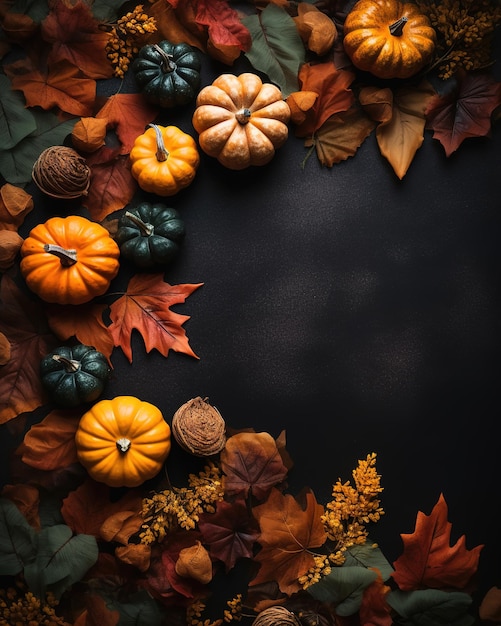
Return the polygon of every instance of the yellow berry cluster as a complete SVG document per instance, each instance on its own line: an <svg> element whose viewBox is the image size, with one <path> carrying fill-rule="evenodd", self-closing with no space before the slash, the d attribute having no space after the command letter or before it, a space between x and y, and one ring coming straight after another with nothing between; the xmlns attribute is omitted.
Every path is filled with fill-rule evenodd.
<svg viewBox="0 0 501 626"><path fill-rule="evenodd" d="M59 603L52 594L48 592L45 604L31 592L22 590L21 592L13 587L6 589L0 589L0 626L70 626L64 619L56 615L55 608Z"/></svg>
<svg viewBox="0 0 501 626"><path fill-rule="evenodd" d="M202 600L198 599L192 602L186 609L186 622L188 626L221 626L224 620L220 619L212 622L209 618L203 619L202 616L206 606Z"/></svg>
<svg viewBox="0 0 501 626"><path fill-rule="evenodd" d="M240 621L242 616L242 594L237 594L235 597L227 601L227 607L229 608L224 611L224 622Z"/></svg>
<svg viewBox="0 0 501 626"><path fill-rule="evenodd" d="M129 67L131 61L138 52L145 41L145 37L149 34L155 32L157 28L155 19L147 15L143 9L143 5L137 5L133 10L128 12L117 20L116 24L108 24L103 26L109 33L109 38L106 47L107 56L114 69L114 75L119 78L123 78Z"/></svg>
<svg viewBox="0 0 501 626"><path fill-rule="evenodd" d="M209 463L198 475L190 474L188 478L188 487L174 487L154 493L151 497L143 499L142 514L144 520L140 534L142 544L149 544L163 541L169 532L179 527L188 530L194 529L199 520L200 514L204 512L215 512L215 505L218 501L223 499L224 493L220 468L213 463Z"/></svg>
<svg viewBox="0 0 501 626"><path fill-rule="evenodd" d="M460 68L468 71L483 68L492 63L491 54L492 35L497 26L501 23L501 4L495 0L447 0L439 1L417 0L417 4L421 11L429 17L431 23L437 34L436 60L435 64L438 68L439 78L445 79L452 77Z"/></svg>
<svg viewBox="0 0 501 626"><path fill-rule="evenodd" d="M357 467L352 473L354 481L354 487L349 481L342 483L340 479L333 485L332 495L333 499L326 506L321 519L329 539L333 544L333 550L327 555L318 555L314 557L314 566L299 579L300 584L305 588L316 582L331 571L331 566L338 566L344 563L346 550L351 546L364 544L367 540L368 532L365 526L371 522L377 522L384 513L380 505L379 495L383 490L380 484L380 476L376 470L376 453L371 453L363 460L359 460Z"/></svg>

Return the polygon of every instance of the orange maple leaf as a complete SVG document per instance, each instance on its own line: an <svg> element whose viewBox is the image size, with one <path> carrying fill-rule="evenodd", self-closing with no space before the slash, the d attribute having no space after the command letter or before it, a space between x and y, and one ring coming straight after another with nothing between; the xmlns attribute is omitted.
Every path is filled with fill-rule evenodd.
<svg viewBox="0 0 501 626"><path fill-rule="evenodd" d="M261 566L256 576L251 583L252 586L276 580L282 593L291 594L301 589L298 578L306 573L314 564L312 549L321 547L325 542L327 537L321 518L325 508L318 504L313 493L309 491L305 493L306 504L303 509L298 500L289 494L284 494L274 487L266 502L253 508L253 512L259 523L261 531L258 541L262 548L255 557Z"/></svg>
<svg viewBox="0 0 501 626"><path fill-rule="evenodd" d="M65 341L74 337L82 344L94 347L109 359L114 347L113 340L103 320L103 313L109 307L106 305L90 303L77 306L50 305L47 309L47 317L50 328L61 340Z"/></svg>
<svg viewBox="0 0 501 626"><path fill-rule="evenodd" d="M414 533L401 535L404 545L403 554L393 563L395 570L391 575L402 591L409 591L422 588L442 589L447 588L464 589L477 569L482 544L471 550L466 550L464 534L451 548L450 543L451 523L447 520L448 510L444 496L441 494L430 515L418 512Z"/></svg>
<svg viewBox="0 0 501 626"><path fill-rule="evenodd" d="M113 303L110 308L110 316L112 323L109 327L115 346L120 346L131 363L132 353L131 341L133 329L137 329L143 337L147 353L155 348L166 357L170 349L198 358L189 345L188 339L182 326L190 317L171 311L169 307L175 304L184 303L187 297L204 283L171 285L163 280L163 274L134 275L129 282L126 293Z"/></svg>

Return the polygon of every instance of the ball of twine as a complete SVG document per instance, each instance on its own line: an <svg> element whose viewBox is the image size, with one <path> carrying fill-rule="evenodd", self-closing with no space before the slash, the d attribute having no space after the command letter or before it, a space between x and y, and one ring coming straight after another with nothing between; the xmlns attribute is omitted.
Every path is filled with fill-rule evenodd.
<svg viewBox="0 0 501 626"><path fill-rule="evenodd" d="M301 626L301 623L294 613L293 613L283 606L272 606L260 612L252 623L252 626Z"/></svg>
<svg viewBox="0 0 501 626"><path fill-rule="evenodd" d="M208 403L207 399L196 397L183 404L174 414L171 426L173 436L179 445L186 451L200 457L214 455L222 450L226 442L226 425L221 415L217 409Z"/></svg>
<svg viewBox="0 0 501 626"><path fill-rule="evenodd" d="M52 146L42 152L33 166L32 177L37 186L45 193L51 197L65 199L76 198L87 194L89 188L91 171L87 165L84 158L71 148L63 146Z"/></svg>

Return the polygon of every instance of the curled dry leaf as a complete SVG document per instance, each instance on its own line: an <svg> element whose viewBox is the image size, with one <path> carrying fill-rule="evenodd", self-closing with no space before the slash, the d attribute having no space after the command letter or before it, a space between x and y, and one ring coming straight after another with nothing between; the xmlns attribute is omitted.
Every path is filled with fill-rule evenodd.
<svg viewBox="0 0 501 626"><path fill-rule="evenodd" d="M0 271L5 271L13 265L20 248L24 240L16 231L6 230L0 230Z"/></svg>
<svg viewBox="0 0 501 626"><path fill-rule="evenodd" d="M208 551L198 540L194 545L183 549L180 551L178 560L176 561L175 570L180 577L192 578L198 581L202 584L208 584L212 578L212 563Z"/></svg>
<svg viewBox="0 0 501 626"><path fill-rule="evenodd" d="M8 363L11 357L11 347L9 341L4 333L0 332L0 366Z"/></svg>
<svg viewBox="0 0 501 626"><path fill-rule="evenodd" d="M359 95L359 101L366 114L374 121L382 123L386 123L391 120L393 112L393 91L389 88L380 88L373 86L369 86L361 89Z"/></svg>
<svg viewBox="0 0 501 626"><path fill-rule="evenodd" d="M334 23L327 15L323 13L316 7L306 2L302 2L298 4L298 16L294 18L299 34L308 49L320 56L325 54L332 48L337 36L337 31Z"/></svg>
<svg viewBox="0 0 501 626"><path fill-rule="evenodd" d="M304 122L306 118L306 114L313 106L318 97L318 93L311 91L298 91L290 94L286 99L286 101L289 106L291 113L291 122L296 125Z"/></svg>
<svg viewBox="0 0 501 626"><path fill-rule="evenodd" d="M143 522L142 516L133 511L127 510L122 510L108 517L101 527L99 533L102 539L109 541L113 541L121 543L125 545L128 543L130 536L138 532Z"/></svg>
<svg viewBox="0 0 501 626"><path fill-rule="evenodd" d="M482 621L497 623L501 622L501 588L495 587L491 587L482 600L479 610L479 616Z"/></svg>
<svg viewBox="0 0 501 626"><path fill-rule="evenodd" d="M115 551L115 555L123 562L138 568L141 572L145 572L150 568L151 551L151 547L144 544L128 544L124 546L118 546Z"/></svg>
<svg viewBox="0 0 501 626"><path fill-rule="evenodd" d="M71 134L72 143L75 149L84 152L94 152L104 145L107 129L107 120L104 118L86 117L82 117L75 125Z"/></svg>
<svg viewBox="0 0 501 626"><path fill-rule="evenodd" d="M0 188L0 230L16 230L23 222L26 215L33 209L34 205L32 196L20 188L9 183L5 183Z"/></svg>

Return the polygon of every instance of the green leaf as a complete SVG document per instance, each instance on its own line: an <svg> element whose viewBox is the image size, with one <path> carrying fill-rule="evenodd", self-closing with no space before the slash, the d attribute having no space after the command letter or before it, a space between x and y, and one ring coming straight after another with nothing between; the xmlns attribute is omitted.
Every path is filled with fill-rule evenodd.
<svg viewBox="0 0 501 626"><path fill-rule="evenodd" d="M91 566L98 560L98 546L94 536L82 534L74 535L71 529L63 524L42 529L39 534L39 546L35 561L24 569L24 574L29 588L39 597L44 597L47 590L51 589L58 598L75 583L81 580Z"/></svg>
<svg viewBox="0 0 501 626"><path fill-rule="evenodd" d="M361 603L364 590L377 578L377 572L358 566L344 566L340 567L333 567L330 574L326 575L318 582L311 586L306 590L318 601L328 603L334 603L336 606L336 613L340 616L349 616L354 614L359 610Z"/></svg>
<svg viewBox="0 0 501 626"><path fill-rule="evenodd" d="M107 598L107 605L110 610L119 611L120 615L119 626L162 626L165 622L165 617L160 610L158 603L145 591L141 591L133 594L129 598L129 602L123 603L116 600Z"/></svg>
<svg viewBox="0 0 501 626"><path fill-rule="evenodd" d="M281 89L284 99L293 92L299 90L298 76L299 68L305 61L305 49L294 21L285 10L273 4L269 4L259 15L251 15L243 17L241 21L248 29L252 38L252 47L245 55L255 69L264 73Z"/></svg>
<svg viewBox="0 0 501 626"><path fill-rule="evenodd" d="M22 185L31 181L31 173L33 165L43 150L54 145L62 145L66 137L72 130L74 125L79 118L76 118L62 122L53 113L46 111L31 109L36 123L36 129L11 149L0 149L0 173L8 183Z"/></svg>
<svg viewBox="0 0 501 626"><path fill-rule="evenodd" d="M120 9L128 0L119 1L121 0L97 0L91 4L91 10L94 17L101 22L114 22L121 13Z"/></svg>
<svg viewBox="0 0 501 626"><path fill-rule="evenodd" d="M5 498L0 498L0 575L16 575L22 571L24 566L35 558L36 552L36 535L35 531L28 523L26 519L13 502Z"/></svg>
<svg viewBox="0 0 501 626"><path fill-rule="evenodd" d="M2 98L0 102L0 144L4 150L8 150L14 147L23 139L32 133L36 130L36 121L30 110L26 108L23 95L18 91L13 91L9 79L4 75L0 75L0 93L2 93Z"/></svg>
<svg viewBox="0 0 501 626"><path fill-rule="evenodd" d="M475 623L474 618L467 613L473 599L468 594L461 592L449 592L432 589L425 590L405 591L396 590L389 593L386 597L387 602L404 620L400 622L408 626L470 626Z"/></svg>
<svg viewBox="0 0 501 626"><path fill-rule="evenodd" d="M28 15L35 23L41 23L49 13L48 2L47 0L15 0L9 10L13 13L18 13Z"/></svg>
<svg viewBox="0 0 501 626"><path fill-rule="evenodd" d="M366 542L365 544L351 547L345 552L346 560L342 567L349 566L361 566L367 568L373 568L379 570L383 581L387 581L394 570L390 563L386 559L384 555L380 549L372 543Z"/></svg>

